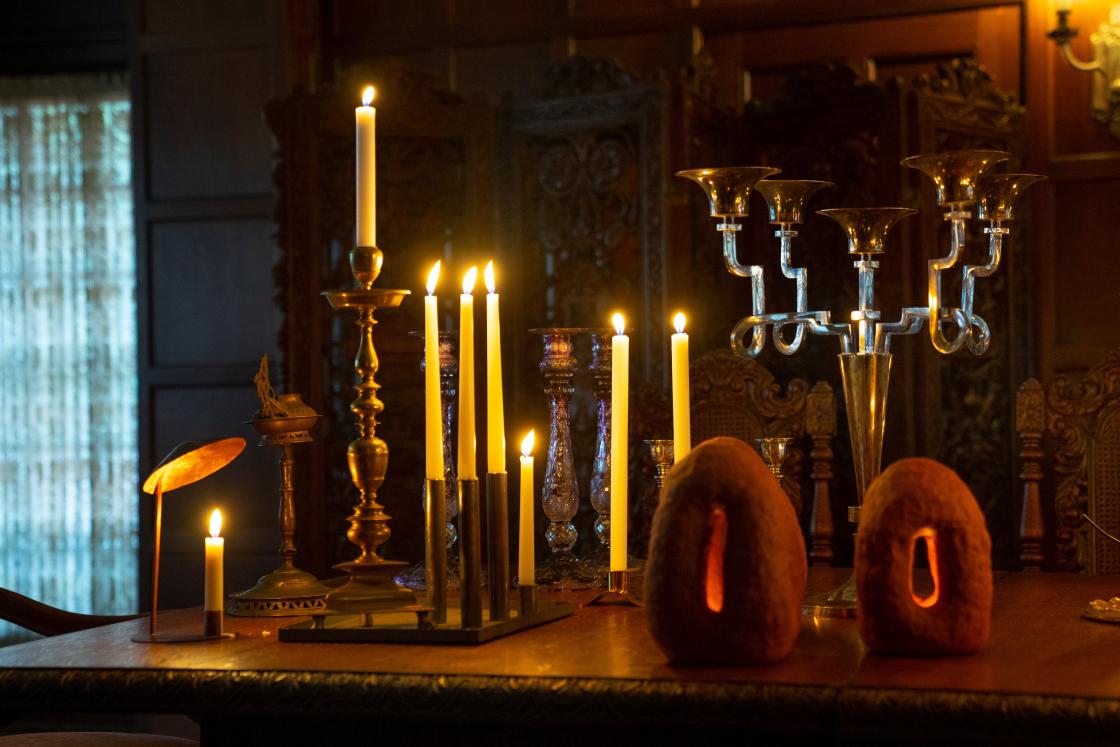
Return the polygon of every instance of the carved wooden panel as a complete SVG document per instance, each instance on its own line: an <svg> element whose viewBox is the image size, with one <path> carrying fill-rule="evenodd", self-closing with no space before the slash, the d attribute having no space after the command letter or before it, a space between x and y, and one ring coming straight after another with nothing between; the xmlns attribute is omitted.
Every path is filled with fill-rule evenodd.
<svg viewBox="0 0 1120 747"><path fill-rule="evenodd" d="M355 433L349 405L354 395L353 355L356 348L356 327L348 314L334 315L320 296L321 290L353 286L347 255L353 242L354 194L353 109L360 83L340 85L338 92L296 95L269 105L268 120L277 138L278 240L283 254L275 272L283 314L284 389L299 392L326 417L316 443L296 469L300 549L311 569L324 574L327 564L354 554L343 535L344 521L356 498L346 467L345 448ZM396 63L352 70L346 80L373 82L378 88L378 242L386 257L378 286L404 288L420 294L425 270L437 258L449 261L447 277L453 280L481 247L492 246L493 196L493 112L481 102L465 100L439 89L434 80ZM386 407L377 433L390 445L389 471L378 497L393 517L393 536L385 550L388 556L415 559L422 554L420 499L423 474L422 421L414 416L423 407L419 368L421 344L408 332L422 328L419 299L409 298L400 309L380 312L374 338L381 365L378 377ZM454 297L452 282L441 286L446 304Z"/></svg>

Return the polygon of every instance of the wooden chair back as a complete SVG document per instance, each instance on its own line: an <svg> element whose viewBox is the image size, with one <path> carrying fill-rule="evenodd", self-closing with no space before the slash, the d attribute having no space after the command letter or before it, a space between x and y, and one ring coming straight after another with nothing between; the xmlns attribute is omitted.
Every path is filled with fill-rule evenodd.
<svg viewBox="0 0 1120 747"><path fill-rule="evenodd" d="M1021 514L1019 560L1024 570L1036 571L1051 567L1058 570L1099 573L1120 573L1120 546L1093 529L1086 516L1111 535L1120 536L1120 348L1080 378L1060 376L1047 387L1032 377L1019 388L1016 400L1016 427L1021 443L1020 457L1023 498Z"/></svg>

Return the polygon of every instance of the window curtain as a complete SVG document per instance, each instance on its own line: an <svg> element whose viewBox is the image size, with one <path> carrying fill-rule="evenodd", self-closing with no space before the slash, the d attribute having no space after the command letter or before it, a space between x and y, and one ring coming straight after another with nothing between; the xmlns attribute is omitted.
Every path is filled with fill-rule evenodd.
<svg viewBox="0 0 1120 747"><path fill-rule="evenodd" d="M76 612L123 613L137 611L137 421L135 257L132 207L128 85L123 75L0 79L0 585L44 602ZM0 628L0 640L21 637L15 627Z"/></svg>

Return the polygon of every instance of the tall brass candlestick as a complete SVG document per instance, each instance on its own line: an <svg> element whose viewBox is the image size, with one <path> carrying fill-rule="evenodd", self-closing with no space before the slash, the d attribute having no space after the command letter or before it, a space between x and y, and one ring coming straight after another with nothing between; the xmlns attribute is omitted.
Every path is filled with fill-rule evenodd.
<svg viewBox="0 0 1120 747"><path fill-rule="evenodd" d="M380 272L383 260L382 252L374 246L356 246L349 252L350 264L357 287L349 290L325 291L323 295L335 310L352 309L357 312L360 339L355 361L355 369L358 375L357 396L349 408L355 414L359 436L348 445L347 456L352 481L359 491L359 499L350 518L347 538L362 550L356 559L334 566L350 575L347 582L327 596L327 607L331 612L362 613L395 609L417 604L414 593L397 585L392 578L407 564L382 558L376 550L390 537L389 516L377 499L377 492L385 478L389 452L386 442L375 435L377 417L385 408L378 396L379 385L375 380L379 365L373 338L374 316L378 308L397 308L410 291L397 289L376 289L372 287Z"/></svg>

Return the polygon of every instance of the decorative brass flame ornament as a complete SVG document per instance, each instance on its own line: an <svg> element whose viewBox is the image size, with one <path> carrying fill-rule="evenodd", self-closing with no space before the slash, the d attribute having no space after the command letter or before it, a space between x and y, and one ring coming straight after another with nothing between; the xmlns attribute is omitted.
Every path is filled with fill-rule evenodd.
<svg viewBox="0 0 1120 747"><path fill-rule="evenodd" d="M260 407L253 419L247 422L261 435L260 445L280 447L280 492L281 566L260 578L255 586L250 589L233 595L229 614L239 616L272 617L304 615L326 607L326 594L331 590L313 575L297 568L294 561L297 549L295 544L296 520L293 483L294 445L313 441L310 430L320 418L314 409L304 403L299 394L276 395L269 378L268 360L266 355L261 358L258 371L254 378Z"/></svg>

